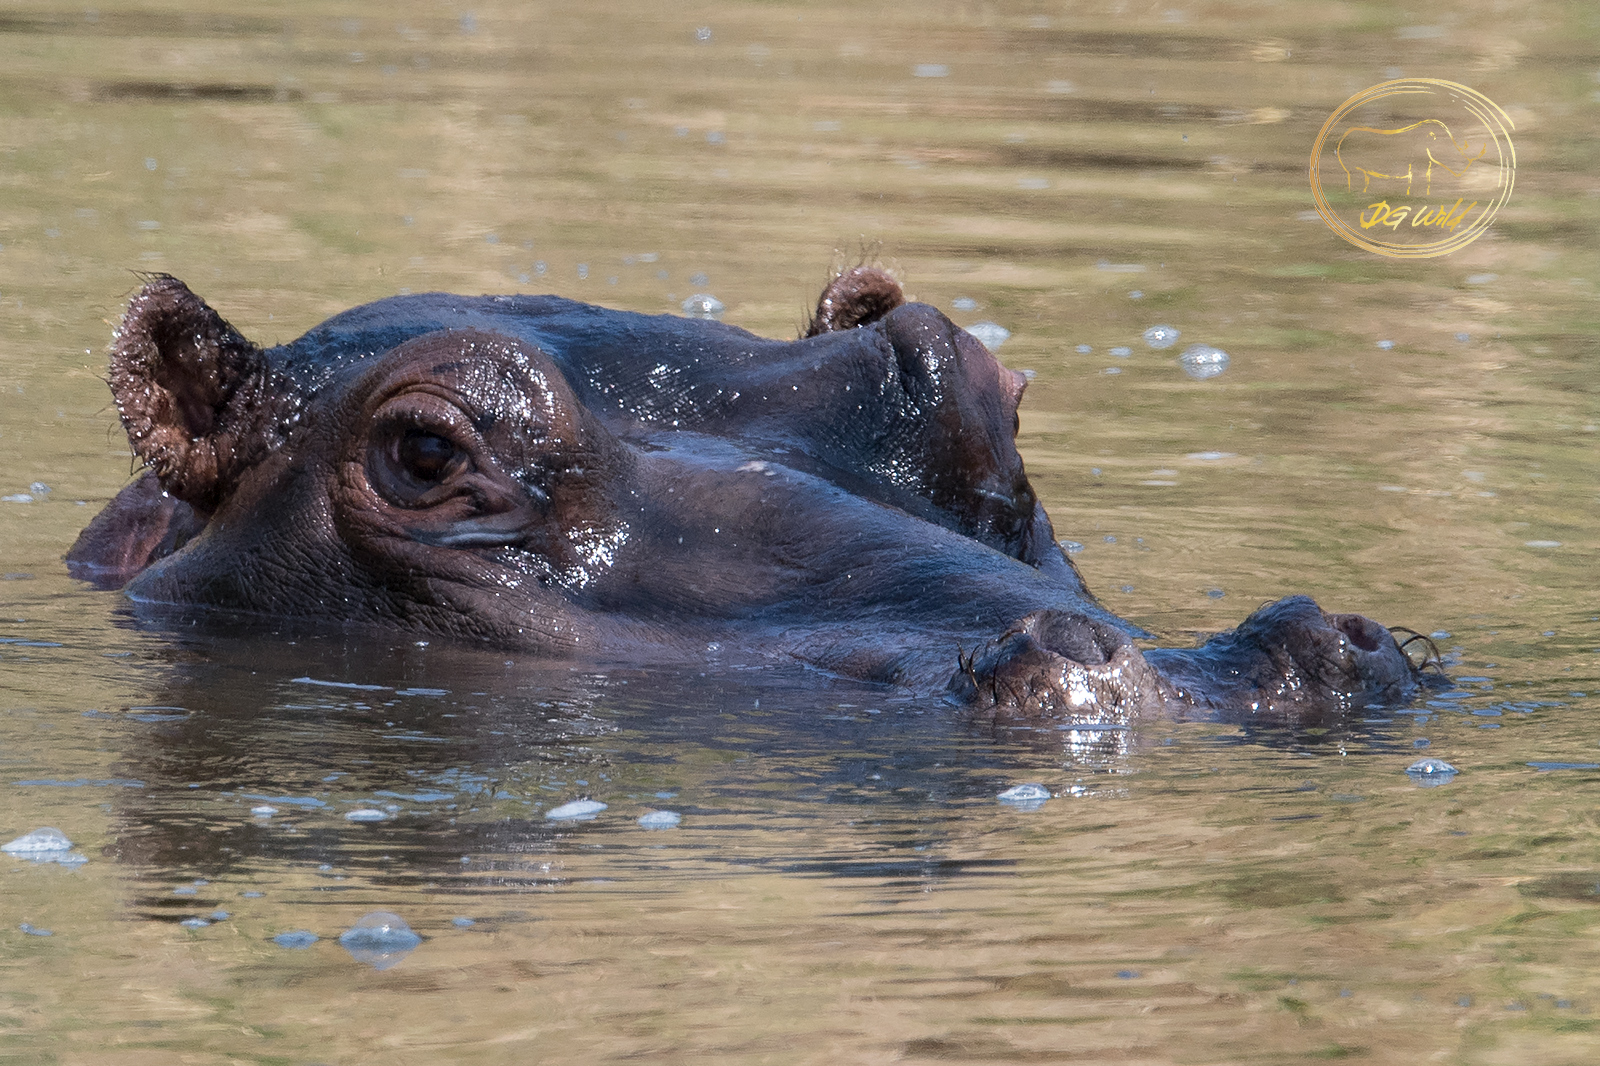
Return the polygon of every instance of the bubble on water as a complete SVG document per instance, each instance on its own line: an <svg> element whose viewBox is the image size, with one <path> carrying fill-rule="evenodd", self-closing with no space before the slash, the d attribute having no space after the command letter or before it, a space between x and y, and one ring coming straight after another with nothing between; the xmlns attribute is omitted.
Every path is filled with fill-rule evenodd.
<svg viewBox="0 0 1600 1066"><path fill-rule="evenodd" d="M421 939L398 914L386 911L374 911L364 916L339 937L339 941L356 961L368 964L379 970L391 968L422 943Z"/></svg>
<svg viewBox="0 0 1600 1066"><path fill-rule="evenodd" d="M942 78L949 76L949 68L947 64L928 63L916 64L913 70L913 76L920 78Z"/></svg>
<svg viewBox="0 0 1600 1066"><path fill-rule="evenodd" d="M1179 330L1169 325L1157 324L1144 331L1143 337L1147 345L1152 349L1163 350L1174 346L1181 335Z"/></svg>
<svg viewBox="0 0 1600 1066"><path fill-rule="evenodd" d="M1197 461L1215 461L1236 458L1236 453L1217 451L1206 451L1202 452L1188 453L1185 458Z"/></svg>
<svg viewBox="0 0 1600 1066"><path fill-rule="evenodd" d="M281 947L293 950L302 950L310 947L320 939L316 934L307 930L294 930L275 935L271 941Z"/></svg>
<svg viewBox="0 0 1600 1066"><path fill-rule="evenodd" d="M1087 344L1080 344L1076 346L1075 351L1080 354L1090 354L1093 350L1092 346Z"/></svg>
<svg viewBox="0 0 1600 1066"><path fill-rule="evenodd" d="M72 848L72 842L60 830L53 827L40 827L1 846L0 850L15 855L27 857L40 853L65 852Z"/></svg>
<svg viewBox="0 0 1600 1066"><path fill-rule="evenodd" d="M1395 346L1394 340L1382 339L1376 342L1376 347L1381 350L1392 350Z"/></svg>
<svg viewBox="0 0 1600 1066"><path fill-rule="evenodd" d="M196 886L192 885L183 885L172 890L172 894L182 896L193 896L198 894L198 890Z"/></svg>
<svg viewBox="0 0 1600 1066"><path fill-rule="evenodd" d="M385 820L389 817L384 811L370 808L361 808L345 813L346 820L358 822L372 822Z"/></svg>
<svg viewBox="0 0 1600 1066"><path fill-rule="evenodd" d="M1531 540L1524 542L1526 547L1543 549L1558 548L1562 546L1562 542L1551 540Z"/></svg>
<svg viewBox="0 0 1600 1066"><path fill-rule="evenodd" d="M1214 599L1220 599L1225 597L1225 591L1219 588L1211 588L1206 591L1206 597Z"/></svg>
<svg viewBox="0 0 1600 1066"><path fill-rule="evenodd" d="M974 311L978 308L977 300L969 297L957 297L952 302L952 307L956 310L967 312Z"/></svg>
<svg viewBox="0 0 1600 1066"><path fill-rule="evenodd" d="M1457 332L1454 337L1458 342L1467 343L1471 341L1471 334L1467 332Z"/></svg>
<svg viewBox="0 0 1600 1066"><path fill-rule="evenodd" d="M546 819L559 821L580 820L591 820L599 813L609 806L602 802L590 799L579 799L556 807L545 813Z"/></svg>
<svg viewBox="0 0 1600 1066"><path fill-rule="evenodd" d="M204 918L196 917L190 917L182 920L179 924L184 927L192 930L196 930L209 927L211 923Z"/></svg>
<svg viewBox="0 0 1600 1066"><path fill-rule="evenodd" d="M28 935L44 937L49 937L54 935L52 930L36 927L26 922L21 922L18 927L20 931Z"/></svg>
<svg viewBox="0 0 1600 1066"><path fill-rule="evenodd" d="M1059 543L1062 549L1069 555L1074 555L1084 551L1084 545L1079 542L1071 540L1061 540Z"/></svg>
<svg viewBox="0 0 1600 1066"><path fill-rule="evenodd" d="M1122 373L1122 367L1107 367L1102 370L1102 374L1109 375L1118 375Z"/></svg>
<svg viewBox="0 0 1600 1066"><path fill-rule="evenodd" d="M706 293L697 293L689 297L682 302L681 307L685 315L694 318L714 320L719 318L725 312L725 305L713 295Z"/></svg>
<svg viewBox="0 0 1600 1066"><path fill-rule="evenodd" d="M1142 290L1136 290L1128 291L1128 298L1135 300L1139 300L1143 298L1145 294Z"/></svg>
<svg viewBox="0 0 1600 1066"><path fill-rule="evenodd" d="M265 893L258 890L247 890L241 893L241 897L249 899L264 898Z"/></svg>
<svg viewBox="0 0 1600 1066"><path fill-rule="evenodd" d="M713 32L711 27L698 27L695 31L695 37L698 42L706 43L711 41L713 37Z"/></svg>
<svg viewBox="0 0 1600 1066"><path fill-rule="evenodd" d="M1421 787L1435 787L1452 781L1459 771L1455 767L1441 759L1426 757L1416 761L1406 768L1407 775Z"/></svg>
<svg viewBox="0 0 1600 1066"><path fill-rule="evenodd" d="M1201 344L1195 344L1185 349L1179 357L1179 361L1187 375L1197 380L1205 380L1221 374L1229 366L1230 358L1226 352L1212 346Z"/></svg>
<svg viewBox="0 0 1600 1066"><path fill-rule="evenodd" d="M1109 354L1115 357L1124 358L1132 357L1132 350L1130 347L1122 346L1117 346L1109 349Z"/></svg>
<svg viewBox="0 0 1600 1066"><path fill-rule="evenodd" d="M636 821L639 826L646 829L668 829L677 827L681 823L682 817L678 812L667 810L654 810L643 815Z"/></svg>
<svg viewBox="0 0 1600 1066"><path fill-rule="evenodd" d="M1024 810L1031 810L1039 808L1052 796L1049 790L1039 783L1024 783L1004 790L996 797L999 802Z"/></svg>
<svg viewBox="0 0 1600 1066"><path fill-rule="evenodd" d="M261 804L251 808L250 813L256 817L269 818L279 812L278 808L265 804Z"/></svg>
<svg viewBox="0 0 1600 1066"><path fill-rule="evenodd" d="M1011 331L1000 325L991 321L982 321L967 327L966 331L981 342L992 352L998 349L1012 336Z"/></svg>
<svg viewBox="0 0 1600 1066"><path fill-rule="evenodd" d="M212 911L208 918L215 922L225 921L231 916L229 911L220 909Z"/></svg>
<svg viewBox="0 0 1600 1066"><path fill-rule="evenodd" d="M1135 970L1119 970L1116 974L1117 979L1128 980L1136 979L1141 976L1140 972Z"/></svg>
<svg viewBox="0 0 1600 1066"><path fill-rule="evenodd" d="M40 481L34 481L29 486L29 492L36 498L46 496L52 492L52 488L47 484Z"/></svg>
<svg viewBox="0 0 1600 1066"><path fill-rule="evenodd" d="M1431 746L1431 741L1427 738L1415 738L1413 741L1413 747L1416 749L1424 749Z"/></svg>
<svg viewBox="0 0 1600 1066"><path fill-rule="evenodd" d="M452 925L459 928L467 928L476 924L476 920L470 917L464 916L456 916L451 919Z"/></svg>

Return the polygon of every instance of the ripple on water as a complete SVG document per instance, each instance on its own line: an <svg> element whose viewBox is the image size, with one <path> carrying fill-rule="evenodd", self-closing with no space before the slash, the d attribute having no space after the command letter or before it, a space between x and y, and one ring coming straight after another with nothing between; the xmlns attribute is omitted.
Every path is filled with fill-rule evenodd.
<svg viewBox="0 0 1600 1066"><path fill-rule="evenodd" d="M1162 350L1167 349L1175 345L1181 335L1180 331L1172 326L1164 324L1158 324L1150 327L1144 331L1143 338L1149 347L1156 350Z"/></svg>
<svg viewBox="0 0 1600 1066"><path fill-rule="evenodd" d="M1039 783L1025 783L1014 786L1003 791L996 797L999 802L1023 810L1033 810L1042 806L1051 796L1049 790Z"/></svg>
<svg viewBox="0 0 1600 1066"><path fill-rule="evenodd" d="M600 812L606 810L608 805L602 802L590 799L579 799L556 807L545 813L546 819L560 821L591 820Z"/></svg>
<svg viewBox="0 0 1600 1066"><path fill-rule="evenodd" d="M1226 352L1212 346L1203 344L1196 344L1188 347L1180 354L1179 361L1187 375L1197 380L1204 380L1220 375L1229 366L1230 358Z"/></svg>
<svg viewBox="0 0 1600 1066"><path fill-rule="evenodd" d="M719 319L725 310L725 305L713 295L706 293L697 293L685 299L681 305L682 310L687 317L712 320Z"/></svg>
<svg viewBox="0 0 1600 1066"><path fill-rule="evenodd" d="M292 930L277 935L272 938L272 942L281 947L293 950L302 950L310 947L320 939L315 933L307 930Z"/></svg>
<svg viewBox="0 0 1600 1066"><path fill-rule="evenodd" d="M1425 757L1414 762L1406 768L1407 775L1420 787L1436 787L1447 783L1455 778L1459 772L1455 767L1444 760L1432 757Z"/></svg>
<svg viewBox="0 0 1600 1066"><path fill-rule="evenodd" d="M421 943L421 939L398 914L386 911L374 911L364 916L340 936L339 941L356 961L368 964L379 970L387 969L397 964Z"/></svg>
<svg viewBox="0 0 1600 1066"><path fill-rule="evenodd" d="M999 349L1012 335L1011 331L996 323L989 321L982 321L966 327L966 332L976 338L986 346L991 352Z"/></svg>
<svg viewBox="0 0 1600 1066"><path fill-rule="evenodd" d="M72 850L72 842L58 829L49 826L37 828L1 846L0 849L16 858L36 863L55 863L69 868L81 865L88 861L86 856Z"/></svg>

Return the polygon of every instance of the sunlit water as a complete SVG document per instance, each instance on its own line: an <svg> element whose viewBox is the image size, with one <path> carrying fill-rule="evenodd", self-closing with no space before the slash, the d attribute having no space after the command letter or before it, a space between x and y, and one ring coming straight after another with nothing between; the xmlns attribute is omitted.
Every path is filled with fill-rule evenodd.
<svg viewBox="0 0 1600 1066"><path fill-rule="evenodd" d="M71 844L0 855L0 1060L32 1063L758 1061L1595 1062L1600 1003L1600 607L1594 596L1600 21L1579 4L937 5L382 5L12 6L0 22L0 844L52 826ZM1151 722L1130 730L979 730L938 701L786 671L594 672L435 644L137 625L117 597L68 580L59 556L131 468L101 376L107 335L141 270L180 275L256 341L287 341L335 310L400 291L547 292L649 312L712 313L763 334L792 335L833 264L882 261L1031 376L1020 440L1033 479L1086 577L1111 608L1175 642L1233 624L1259 602L1293 591L1436 636L1458 688L1311 732ZM1313 212L1306 159L1327 114L1358 89L1402 75L1462 80L1496 101L1516 123L1517 189L1486 238L1440 260L1388 261L1342 244ZM1460 770L1444 781L1404 770L1427 756Z"/></svg>

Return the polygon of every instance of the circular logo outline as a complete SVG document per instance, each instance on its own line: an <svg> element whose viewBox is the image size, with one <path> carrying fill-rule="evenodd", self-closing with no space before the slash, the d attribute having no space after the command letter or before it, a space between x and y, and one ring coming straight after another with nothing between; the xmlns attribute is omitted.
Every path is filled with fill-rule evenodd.
<svg viewBox="0 0 1600 1066"><path fill-rule="evenodd" d="M1509 200L1515 180L1515 150L1509 134L1515 123L1493 101L1470 87L1442 79L1408 78L1379 83L1348 98L1324 123L1311 150L1309 175L1318 214L1335 234L1358 248L1391 258L1430 258L1448 254L1471 243L1484 233L1501 207ZM1319 163L1328 137L1346 115L1360 107L1390 96L1416 94L1439 95L1441 91L1483 124L1499 156L1502 180L1497 186L1497 196L1464 230L1433 242L1418 244L1397 244L1375 240L1356 230L1331 207L1323 191Z"/></svg>

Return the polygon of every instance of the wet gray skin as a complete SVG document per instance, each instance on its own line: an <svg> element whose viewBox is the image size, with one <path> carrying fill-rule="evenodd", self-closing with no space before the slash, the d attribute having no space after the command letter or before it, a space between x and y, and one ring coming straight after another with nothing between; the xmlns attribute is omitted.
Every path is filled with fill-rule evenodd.
<svg viewBox="0 0 1600 1066"><path fill-rule="evenodd" d="M324 624L402 630L597 662L796 659L845 676L949 694L986 717L1121 719L1155 711L1288 719L1410 698L1420 674L1389 631L1362 616L1327 614L1305 596L1278 601L1197 649L1138 649L1139 630L1100 607L1058 545L1013 444L1024 380L932 307L906 302L889 275L864 267L833 280L802 340L771 341L719 323L605 310L551 297L399 296L342 313L286 346L257 349L176 279L157 276L134 298L113 342L111 385L134 451L149 468L94 520L67 557L79 576L124 589L133 600Z"/></svg>

